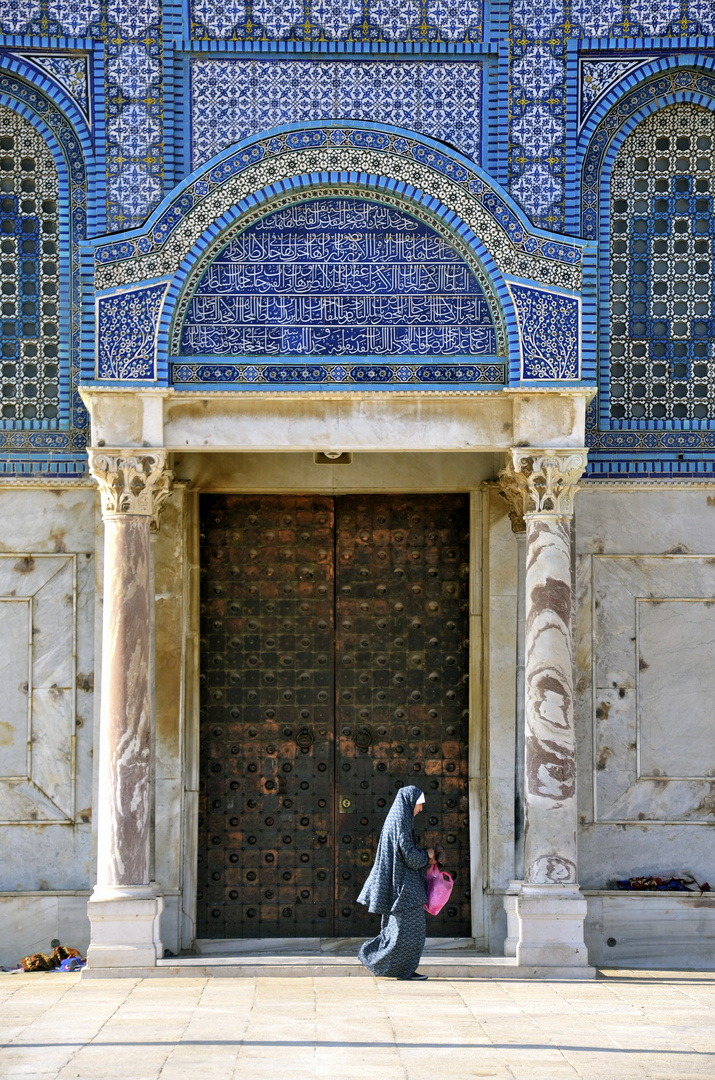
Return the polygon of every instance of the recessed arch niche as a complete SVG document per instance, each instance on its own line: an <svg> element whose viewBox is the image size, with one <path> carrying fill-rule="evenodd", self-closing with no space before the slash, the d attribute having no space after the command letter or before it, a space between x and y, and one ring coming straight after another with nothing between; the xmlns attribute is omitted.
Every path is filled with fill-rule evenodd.
<svg viewBox="0 0 715 1080"><path fill-rule="evenodd" d="M247 216L223 234L188 277L174 315L170 339L172 356L225 358L238 357L362 357L487 359L507 355L506 337L500 308L490 279L474 254L458 241L448 227L427 212L385 193L373 198L362 189L343 187L279 200Z"/></svg>

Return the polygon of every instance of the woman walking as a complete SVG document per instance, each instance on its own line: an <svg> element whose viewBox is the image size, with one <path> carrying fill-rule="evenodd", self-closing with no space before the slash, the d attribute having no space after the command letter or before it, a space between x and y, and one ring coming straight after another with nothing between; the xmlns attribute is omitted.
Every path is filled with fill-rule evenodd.
<svg viewBox="0 0 715 1080"><path fill-rule="evenodd" d="M407 786L399 790L382 828L374 864L367 880L358 898L358 902L368 906L369 912L382 914L380 934L364 943L359 952L359 959L374 975L391 977L403 980L424 980L428 977L417 972L426 936L425 912L423 906L427 901L423 871L436 860L434 850L417 848L413 830L414 817L423 809L424 795L416 786Z"/></svg>

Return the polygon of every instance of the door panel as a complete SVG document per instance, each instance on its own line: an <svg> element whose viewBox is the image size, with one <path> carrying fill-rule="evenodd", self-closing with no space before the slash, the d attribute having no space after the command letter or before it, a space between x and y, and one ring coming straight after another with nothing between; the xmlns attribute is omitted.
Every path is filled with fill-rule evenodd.
<svg viewBox="0 0 715 1080"><path fill-rule="evenodd" d="M333 773L334 757L333 624L334 586L333 501L329 498L202 496L201 621L202 652L200 797L199 804L198 937L321 936L333 934Z"/></svg>
<svg viewBox="0 0 715 1080"><path fill-rule="evenodd" d="M197 937L349 936L375 933L377 920L354 901L371 866L383 819L398 787L413 782L425 790L428 806L415 822L424 843L443 837L448 869L458 877L450 905L428 925L431 935L469 935L467 776L468 700L468 501L466 495L317 497L203 496L201 500L201 736Z"/></svg>
<svg viewBox="0 0 715 1080"><path fill-rule="evenodd" d="M429 918L430 935L465 936L470 935L468 802L467 797L468 689L468 498L464 496L389 496L343 496L336 500L336 935L341 936L375 933L375 918L354 901L369 871L384 817L399 786L414 784L425 790L426 808L415 821L416 831L427 846L441 836L449 870L458 878L450 903L437 918Z"/></svg>

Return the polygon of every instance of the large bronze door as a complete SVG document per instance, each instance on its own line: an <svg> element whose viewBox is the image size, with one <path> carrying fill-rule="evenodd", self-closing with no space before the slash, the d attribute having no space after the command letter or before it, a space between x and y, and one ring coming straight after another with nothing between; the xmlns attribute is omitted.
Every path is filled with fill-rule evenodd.
<svg viewBox="0 0 715 1080"><path fill-rule="evenodd" d="M462 936L470 933L467 771L468 702L468 504L466 496L202 496L201 689L201 753L197 936L217 938L248 937L356 936L375 932L376 919L354 902L372 862L382 821L398 787L414 782L426 792L427 808L415 823L424 843L441 836L456 883L451 903L428 927L432 935Z"/></svg>

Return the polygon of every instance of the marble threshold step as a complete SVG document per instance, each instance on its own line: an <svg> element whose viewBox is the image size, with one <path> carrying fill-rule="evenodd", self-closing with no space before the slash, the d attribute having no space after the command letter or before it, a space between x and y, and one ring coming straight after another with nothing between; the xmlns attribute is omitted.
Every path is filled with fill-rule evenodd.
<svg viewBox="0 0 715 1080"><path fill-rule="evenodd" d="M135 978L280 977L372 977L357 958L357 950L364 939L272 939L196 941L194 954L160 959L155 967L83 969L81 979L131 977ZM490 956L478 953L471 939L428 939L419 970L433 978L462 979L587 979L595 976L594 968L519 967L514 957Z"/></svg>

